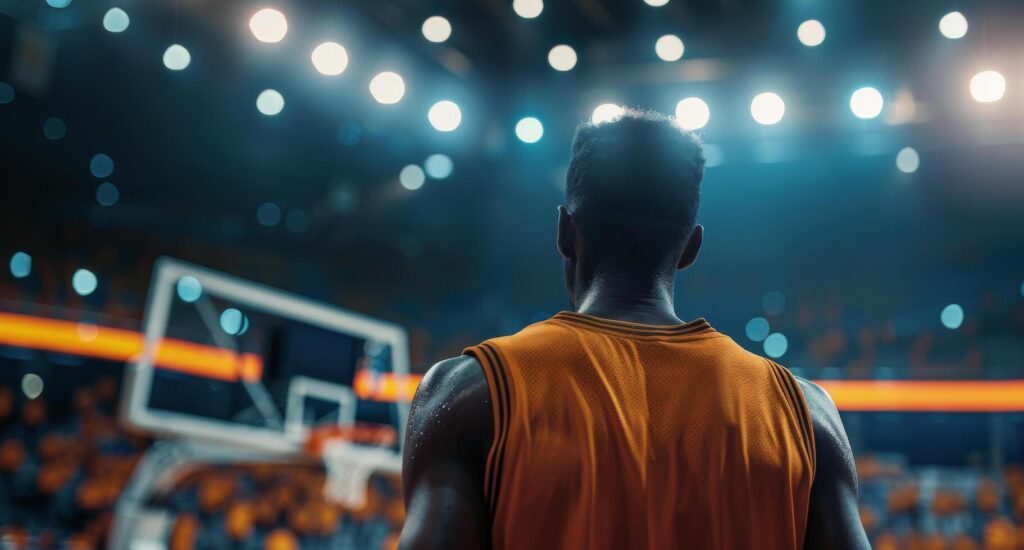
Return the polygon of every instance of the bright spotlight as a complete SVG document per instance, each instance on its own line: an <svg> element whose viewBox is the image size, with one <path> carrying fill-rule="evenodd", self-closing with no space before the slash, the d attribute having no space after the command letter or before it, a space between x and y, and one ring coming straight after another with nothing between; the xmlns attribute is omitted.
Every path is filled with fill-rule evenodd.
<svg viewBox="0 0 1024 550"><path fill-rule="evenodd" d="M668 0L644 0L646 4L647 4L654 7L660 7L665 5L670 1Z"/></svg>
<svg viewBox="0 0 1024 550"><path fill-rule="evenodd" d="M570 46L564 45L557 45L550 50L548 56L548 61L553 69L564 72L571 70L576 64L578 59L575 50Z"/></svg>
<svg viewBox="0 0 1024 550"><path fill-rule="evenodd" d="M257 109L263 114L269 116L274 116L278 114L283 110L285 103L283 96L277 91L272 89L268 89L261 92L258 96L256 102Z"/></svg>
<svg viewBox="0 0 1024 550"><path fill-rule="evenodd" d="M184 70L190 64L191 58L189 51L184 47L178 44L173 44L166 49L163 55L163 62L166 68L176 71Z"/></svg>
<svg viewBox="0 0 1024 550"><path fill-rule="evenodd" d="M311 60L316 70L322 74L329 76L333 76L340 75L347 67L349 60L347 52L343 46L334 42L324 42L315 48L311 55Z"/></svg>
<svg viewBox="0 0 1024 550"><path fill-rule="evenodd" d="M696 130L702 128L709 122L710 112L708 105L702 100L696 97L690 97L682 100L676 106L675 114L677 121L681 127L687 130Z"/></svg>
<svg viewBox="0 0 1024 550"><path fill-rule="evenodd" d="M283 13L275 9L269 8L258 10L250 19L249 26L253 34L259 41L267 43L276 43L282 40L287 33L288 27L287 21Z"/></svg>
<svg viewBox="0 0 1024 550"><path fill-rule="evenodd" d="M781 121L785 112L785 106L784 102L780 96L772 92L764 92L755 96L752 101L750 110L755 121L763 125L773 125Z"/></svg>
<svg viewBox="0 0 1024 550"><path fill-rule="evenodd" d="M528 19L532 19L538 17L541 13L543 11L544 5L542 0L513 0L513 9L518 16Z"/></svg>
<svg viewBox="0 0 1024 550"><path fill-rule="evenodd" d="M876 117L881 113L884 103L883 97L877 89L870 87L864 87L857 90L851 95L850 105L851 110L856 117L863 119L871 119Z"/></svg>
<svg viewBox="0 0 1024 550"><path fill-rule="evenodd" d="M462 116L458 105L451 101L445 100L436 103L431 107L428 113L428 119L432 126L439 131L448 132L455 130L460 125Z"/></svg>
<svg viewBox="0 0 1024 550"><path fill-rule="evenodd" d="M370 81L369 88L370 92L376 101L383 104L393 104L397 103L404 97L405 91L405 86L404 81L401 76L396 73L386 71L378 74Z"/></svg>
<svg viewBox="0 0 1024 550"><path fill-rule="evenodd" d="M896 157L896 165L899 170L904 173L912 173L916 172L920 164L920 158L918 153L913 147L903 147L898 153Z"/></svg>
<svg viewBox="0 0 1024 550"><path fill-rule="evenodd" d="M970 80L970 93L975 100L982 103L989 103L998 101L1003 97L1006 87L1006 82L1004 77L998 72L991 70L987 70L978 73Z"/></svg>
<svg viewBox="0 0 1024 550"><path fill-rule="evenodd" d="M103 26L108 32L117 33L123 32L129 27L130 21L128 14L122 9L117 7L112 7L105 14L102 21Z"/></svg>
<svg viewBox="0 0 1024 550"><path fill-rule="evenodd" d="M438 153L430 155L426 160L424 164L425 171L428 176L434 179L444 179L450 176L453 171L454 165L452 159L447 155Z"/></svg>
<svg viewBox="0 0 1024 550"><path fill-rule="evenodd" d="M959 328L962 324L964 320L964 310L959 304L950 304L941 311L940 318L941 323L947 328L953 330Z"/></svg>
<svg viewBox="0 0 1024 550"><path fill-rule="evenodd" d="M411 164L406 166L400 171L399 180L402 186L409 190L416 190L422 187L425 182L425 173L420 167L414 164Z"/></svg>
<svg viewBox="0 0 1024 550"><path fill-rule="evenodd" d="M964 15L960 11L955 11L947 14L940 19L939 25L939 29L942 35L950 39L959 39L966 35L968 28L968 23Z"/></svg>
<svg viewBox="0 0 1024 550"><path fill-rule="evenodd" d="M591 124L599 124L612 121L620 117L624 112L624 107L615 104L608 103L599 105L593 112L591 119Z"/></svg>
<svg viewBox="0 0 1024 550"><path fill-rule="evenodd" d="M445 41L450 37L452 30L451 24L445 17L439 16L431 16L425 20L422 26L422 32L425 38L431 42L440 43Z"/></svg>
<svg viewBox="0 0 1024 550"><path fill-rule="evenodd" d="M96 290L98 283L96 275L87 269L79 269L74 272L72 279L72 286L75 292L81 296L87 296L91 294Z"/></svg>
<svg viewBox="0 0 1024 550"><path fill-rule="evenodd" d="M814 47L822 44L826 36L826 31L822 23L817 20L812 19L803 22L798 26L797 35L800 42L804 45L810 47Z"/></svg>
<svg viewBox="0 0 1024 550"><path fill-rule="evenodd" d="M19 251L12 255L9 264L10 271L13 277L19 279L27 277L31 272L32 262L32 258L29 254Z"/></svg>
<svg viewBox="0 0 1024 550"><path fill-rule="evenodd" d="M518 138L525 143L534 143L540 140L543 135L543 127L541 122L536 117L527 117L522 119L516 124L515 131Z"/></svg>
<svg viewBox="0 0 1024 550"><path fill-rule="evenodd" d="M656 41L655 48L656 53L659 58L665 61L671 62L679 60L683 56L684 50L684 46L683 42L677 35L663 35Z"/></svg>

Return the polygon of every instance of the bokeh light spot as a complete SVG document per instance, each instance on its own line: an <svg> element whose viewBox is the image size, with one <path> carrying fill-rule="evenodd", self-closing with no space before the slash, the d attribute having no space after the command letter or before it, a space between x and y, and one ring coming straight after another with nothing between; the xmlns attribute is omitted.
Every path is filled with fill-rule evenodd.
<svg viewBox="0 0 1024 550"><path fill-rule="evenodd" d="M452 31L452 27L449 21L444 17L435 15L427 18L422 25L422 32L425 38L430 41L436 43L440 43L446 41L450 36Z"/></svg>
<svg viewBox="0 0 1024 550"><path fill-rule="evenodd" d="M955 11L947 14L942 17L939 22L939 30L944 37L951 39L959 39L966 35L968 28L968 22L964 15L959 11Z"/></svg>
<svg viewBox="0 0 1024 550"><path fill-rule="evenodd" d="M817 20L812 19L803 22L798 26L797 35L800 42L804 45L810 47L815 47L823 43L826 36L826 32L825 28L821 22Z"/></svg>
<svg viewBox="0 0 1024 550"><path fill-rule="evenodd" d="M112 183L108 182L103 182L97 187L95 195L97 203L103 206L113 206L119 201L120 195L118 187Z"/></svg>
<svg viewBox="0 0 1024 550"><path fill-rule="evenodd" d="M283 110L285 103L283 96L278 91L271 89L266 89L259 94L256 100L256 105L259 112L267 116L276 116Z"/></svg>
<svg viewBox="0 0 1024 550"><path fill-rule="evenodd" d="M26 373L21 380L21 389L26 398L33 400L39 397L43 393L45 385L43 379L38 374L32 373Z"/></svg>
<svg viewBox="0 0 1024 550"><path fill-rule="evenodd" d="M959 328L962 324L964 320L964 310L959 304L949 304L941 311L940 320L943 326L951 330Z"/></svg>
<svg viewBox="0 0 1024 550"><path fill-rule="evenodd" d="M14 278L24 278L30 275L32 264L32 258L29 254L19 251L12 255L9 264L9 268L11 273Z"/></svg>
<svg viewBox="0 0 1024 550"><path fill-rule="evenodd" d="M254 36L260 41L266 43L275 43L279 42L286 36L288 29L287 20L283 13L275 9L269 8L265 8L256 12L249 20L249 27Z"/></svg>
<svg viewBox="0 0 1024 550"><path fill-rule="evenodd" d="M781 333L772 333L765 338L763 342L763 346L765 354L774 359L781 358L788 351L788 341L785 335Z"/></svg>
<svg viewBox="0 0 1024 550"><path fill-rule="evenodd" d="M425 161L424 166L426 174L433 179L445 179L449 177L453 171L454 165L453 160L447 155L438 153L430 155Z"/></svg>
<svg viewBox="0 0 1024 550"><path fill-rule="evenodd" d="M195 276L187 275L180 278L176 285L176 291L179 298L186 303L195 303L202 295L203 290L200 282Z"/></svg>
<svg viewBox="0 0 1024 550"><path fill-rule="evenodd" d="M710 116L710 111L708 106L702 99L695 97L691 97L681 100L676 107L675 114L677 121L681 127L687 130L694 130L702 128L708 123Z"/></svg>
<svg viewBox="0 0 1024 550"><path fill-rule="evenodd" d="M756 317L749 320L746 325L745 330L747 337L751 340L757 342L763 341L768 335L770 331L770 326L768 320L762 317Z"/></svg>
<svg viewBox="0 0 1024 550"><path fill-rule="evenodd" d="M658 57L664 61L671 62L679 60L683 55L685 50L683 41L676 35L669 34L660 37L656 42L655 47L655 51Z"/></svg>
<svg viewBox="0 0 1024 550"><path fill-rule="evenodd" d="M541 139L544 131L543 126L539 119L532 117L527 117L522 119L516 124L515 133L520 140L526 143L535 143Z"/></svg>
<svg viewBox="0 0 1024 550"><path fill-rule="evenodd" d="M130 19L127 13L122 9L118 7L113 7L106 12L103 18L102 23L105 30L112 33L120 33L126 30L130 24Z"/></svg>
<svg viewBox="0 0 1024 550"><path fill-rule="evenodd" d="M93 176L97 178L105 178L110 176L114 170L114 163L110 156L99 152L98 154L94 155L90 161L90 171Z"/></svg>
<svg viewBox="0 0 1024 550"><path fill-rule="evenodd" d="M183 70L188 67L191 61L191 56L188 50L183 46L179 44L173 44L165 50L163 57L163 62L166 68L176 71Z"/></svg>
<svg viewBox="0 0 1024 550"><path fill-rule="evenodd" d="M899 170L904 173L913 173L918 170L920 163L920 158L918 153L913 147L903 147L898 153L896 157L896 165Z"/></svg>
<svg viewBox="0 0 1024 550"><path fill-rule="evenodd" d="M311 54L311 60L316 70L322 74L329 76L337 76L344 72L349 62L349 58L346 49L341 45L335 42L324 42L316 47Z"/></svg>
<svg viewBox="0 0 1024 550"><path fill-rule="evenodd" d="M98 281L96 275L88 269L81 268L75 271L72 277L72 286L74 291L81 296L87 296L93 293L96 289L98 285Z"/></svg>
<svg viewBox="0 0 1024 550"><path fill-rule="evenodd" d="M1004 77L999 72L991 70L987 70L978 73L970 80L970 93L975 100L982 103L989 103L999 101L1005 93L1006 87L1006 82Z"/></svg>
<svg viewBox="0 0 1024 550"><path fill-rule="evenodd" d="M443 100L434 104L430 109L428 113L428 119L432 126L439 131L448 132L455 130L460 125L462 117L461 111L457 104L448 100Z"/></svg>
<svg viewBox="0 0 1024 550"><path fill-rule="evenodd" d="M282 216L281 208L276 204L272 202L264 202L257 208L257 220L259 224L265 227L273 227L280 223Z"/></svg>
<svg viewBox="0 0 1024 550"><path fill-rule="evenodd" d="M400 171L399 180L402 186L409 190L416 190L422 187L425 182L425 172L417 165L411 164L406 166Z"/></svg>
<svg viewBox="0 0 1024 550"><path fill-rule="evenodd" d="M222 313L219 320L222 330L229 335L235 336L244 334L249 329L249 321L246 315L236 308L227 308Z"/></svg>
<svg viewBox="0 0 1024 550"><path fill-rule="evenodd" d="M779 95L772 92L766 92L756 95L753 99L751 105L751 114L755 121L763 125L773 125L781 121L785 113L785 103Z"/></svg>
<svg viewBox="0 0 1024 550"><path fill-rule="evenodd" d="M371 80L369 87L371 94L376 101L380 103L389 105L398 103L404 96L406 90L403 78L395 72L386 71L378 74Z"/></svg>
<svg viewBox="0 0 1024 550"><path fill-rule="evenodd" d="M58 140L65 137L67 128L65 122L61 119L57 117L50 117L44 122L43 129L44 138L45 137L50 140Z"/></svg>

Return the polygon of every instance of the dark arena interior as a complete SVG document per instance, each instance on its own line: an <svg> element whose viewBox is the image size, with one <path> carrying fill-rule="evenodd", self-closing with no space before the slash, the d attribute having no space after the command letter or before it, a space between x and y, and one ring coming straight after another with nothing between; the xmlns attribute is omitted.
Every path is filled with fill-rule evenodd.
<svg viewBox="0 0 1024 550"><path fill-rule="evenodd" d="M678 272L674 306L680 319L704 318L740 345L823 387L840 412L855 457L861 522L874 549L1024 550L1024 3L1013 0L259 0L0 0L0 549L398 548L405 518L400 459L410 402L425 371L466 348L569 310L555 233L576 126L613 122L630 108L661 112L700 138L706 160L698 221L705 228L703 249L694 266Z"/></svg>

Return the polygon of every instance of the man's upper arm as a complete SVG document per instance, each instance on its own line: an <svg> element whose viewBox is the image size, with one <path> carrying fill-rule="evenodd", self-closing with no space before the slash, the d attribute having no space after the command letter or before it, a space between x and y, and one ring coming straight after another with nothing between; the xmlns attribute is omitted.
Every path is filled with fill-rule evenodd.
<svg viewBox="0 0 1024 550"><path fill-rule="evenodd" d="M486 457L493 439L493 420L490 395L483 370L476 360L466 355L440 362L429 371L419 386L411 408L406 434L403 462L403 481L406 509L406 521L402 531L400 548L407 549L458 548L462 549L485 548L490 547L490 521L488 509L483 496L483 482Z"/></svg>
<svg viewBox="0 0 1024 550"><path fill-rule="evenodd" d="M816 453L816 470L810 498L810 505L804 547L810 549L871 549L859 516L857 478L852 451L836 407L826 392L814 383L797 378L810 412L814 430Z"/></svg>

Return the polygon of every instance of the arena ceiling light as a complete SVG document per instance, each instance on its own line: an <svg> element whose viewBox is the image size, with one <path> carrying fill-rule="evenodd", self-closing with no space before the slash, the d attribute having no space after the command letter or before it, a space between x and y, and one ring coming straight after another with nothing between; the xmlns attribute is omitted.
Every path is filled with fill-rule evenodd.
<svg viewBox="0 0 1024 550"><path fill-rule="evenodd" d="M878 116L882 111L884 104L884 100L881 94L877 89L870 87L863 87L853 92L850 101L850 109L856 117L863 119L872 119Z"/></svg>
<svg viewBox="0 0 1024 550"><path fill-rule="evenodd" d="M941 34L945 37L951 39L959 39L966 35L968 28L968 22L964 15L958 11L953 11L942 17L939 22L939 29Z"/></svg>
<svg viewBox="0 0 1024 550"><path fill-rule="evenodd" d="M702 99L695 97L691 97L681 100L676 107L675 114L677 121L681 127L687 130L696 130L702 128L708 123L710 116L710 111L708 106Z"/></svg>
<svg viewBox="0 0 1024 550"><path fill-rule="evenodd" d="M542 12L544 8L543 0L514 0L512 7L516 14L525 19L532 19L538 17Z"/></svg>
<svg viewBox="0 0 1024 550"><path fill-rule="evenodd" d="M750 109L752 116L757 123L764 125L773 125L781 121L785 113L785 104L781 97L777 94L772 92L764 92L755 96L752 101Z"/></svg>
<svg viewBox="0 0 1024 550"><path fill-rule="evenodd" d="M676 35L669 34L662 36L656 41L655 50L658 57L664 61L671 62L679 60L683 56L684 50L684 45L682 40Z"/></svg>
<svg viewBox="0 0 1024 550"><path fill-rule="evenodd" d="M556 70L563 72L573 69L577 63L578 59L577 55L574 49L568 45L563 44L554 46L549 52L548 59L550 66Z"/></svg>
<svg viewBox="0 0 1024 550"><path fill-rule="evenodd" d="M594 124L599 124L612 121L620 117L624 112L624 107L611 103L605 103L596 107L592 114L591 121Z"/></svg>
<svg viewBox="0 0 1024 550"><path fill-rule="evenodd" d="M824 42L826 36L826 32L825 28L821 22L812 18L800 24L797 30L797 35L800 42L804 45L810 47L816 47Z"/></svg>
<svg viewBox="0 0 1024 550"><path fill-rule="evenodd" d="M396 104L403 98L406 90L404 81L400 75L394 72L386 71L378 74L372 79L369 85L369 89L371 94L376 101L383 104Z"/></svg>
<svg viewBox="0 0 1024 550"><path fill-rule="evenodd" d="M189 66L191 59L189 51L184 47L179 44L173 44L165 50L163 57L163 62L166 68L175 71L183 70Z"/></svg>
<svg viewBox="0 0 1024 550"><path fill-rule="evenodd" d="M328 41L321 44L316 47L311 54L311 60L316 70L322 74L329 76L337 76L344 72L349 62L349 58L346 49L341 45L335 42Z"/></svg>
<svg viewBox="0 0 1024 550"><path fill-rule="evenodd" d="M992 70L987 70L978 73L971 78L970 85L970 93L975 100L982 103L989 103L999 101L1005 93L1006 87L1006 83L1005 79L999 72Z"/></svg>
<svg viewBox="0 0 1024 550"><path fill-rule="evenodd" d="M283 110L285 103L283 96L278 91L271 89L266 89L259 94L256 101L257 109L263 114L269 116L275 116Z"/></svg>
<svg viewBox="0 0 1024 550"><path fill-rule="evenodd" d="M434 104L430 109L428 113L428 119L431 125L437 130L443 132L450 132L456 129L460 125L462 116L461 111L457 104L448 100L443 100Z"/></svg>
<svg viewBox="0 0 1024 550"><path fill-rule="evenodd" d="M543 135L544 130L541 121L534 117L527 117L522 119L516 124L515 131L517 136L522 142L532 144L540 140Z"/></svg>
<svg viewBox="0 0 1024 550"><path fill-rule="evenodd" d="M444 17L435 15L427 18L422 25L422 33L427 40L436 43L440 43L446 41L450 36L452 31L452 27L449 21Z"/></svg>
<svg viewBox="0 0 1024 550"><path fill-rule="evenodd" d="M265 8L256 12L249 20L249 26L251 31L257 40L266 43L276 43L281 41L287 33L288 27L287 21L283 13L273 8Z"/></svg>

